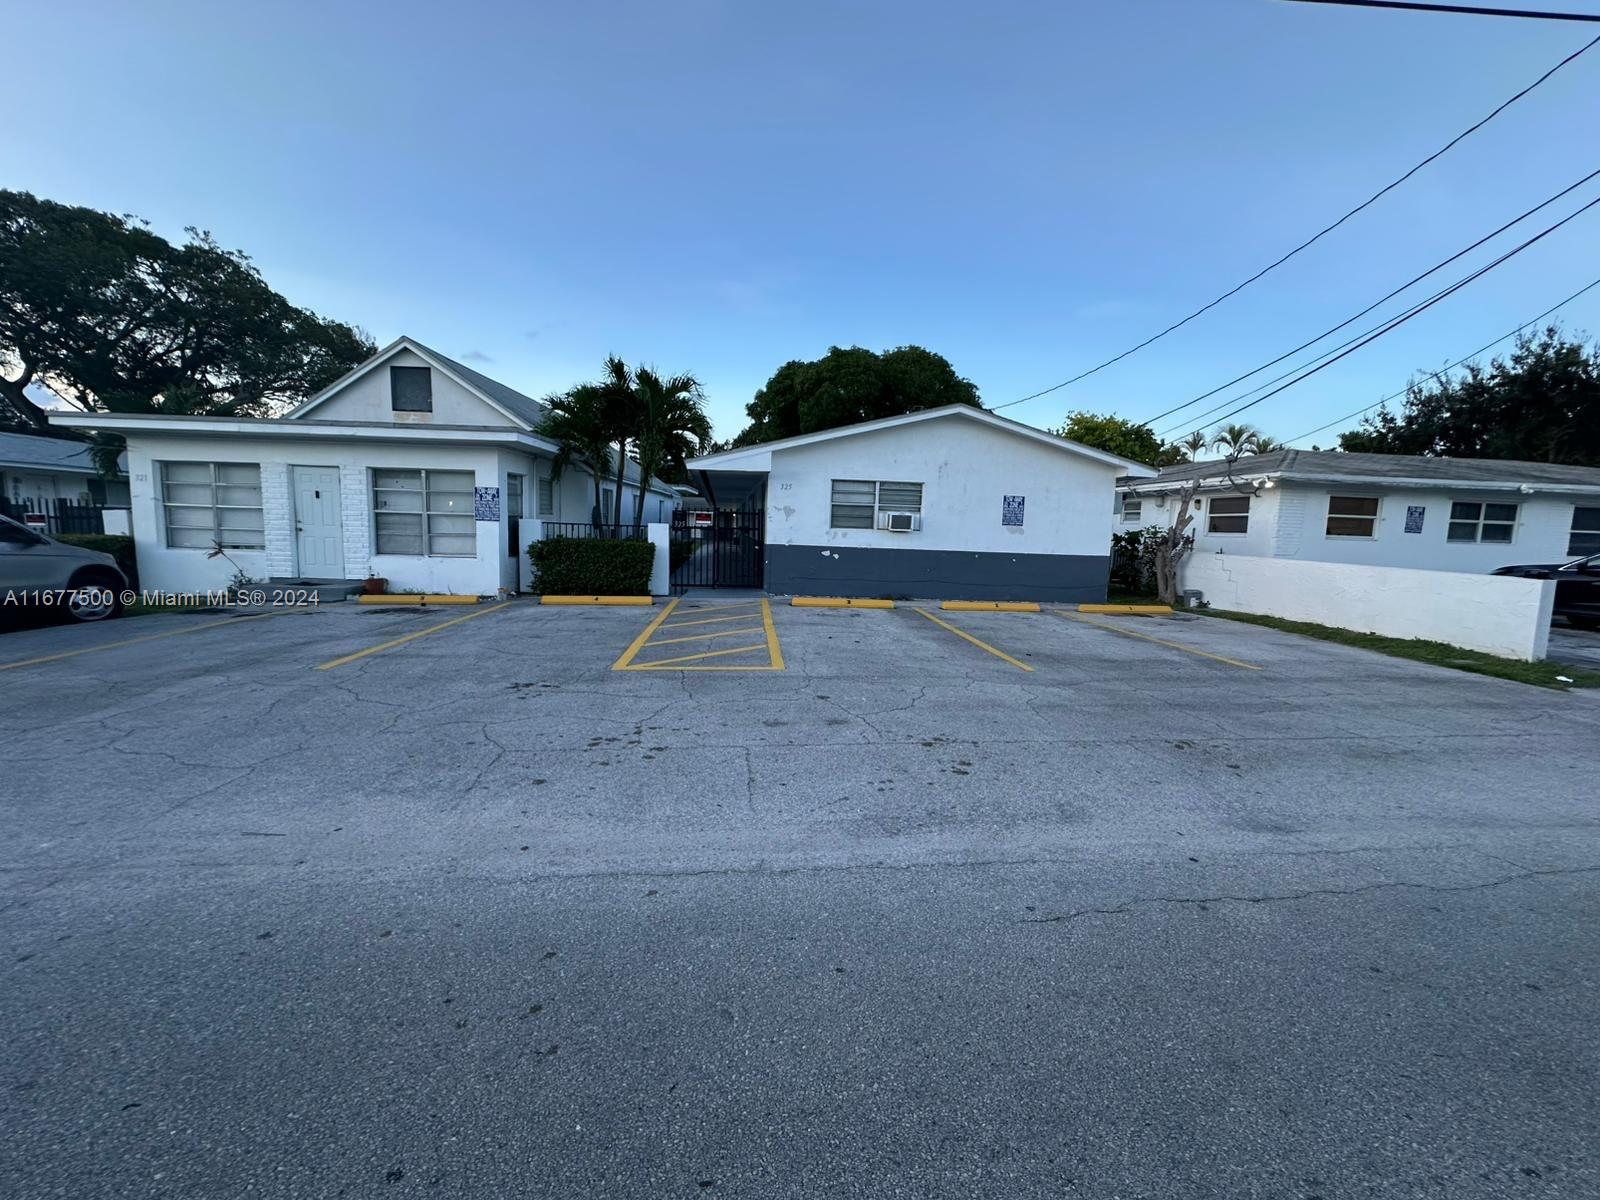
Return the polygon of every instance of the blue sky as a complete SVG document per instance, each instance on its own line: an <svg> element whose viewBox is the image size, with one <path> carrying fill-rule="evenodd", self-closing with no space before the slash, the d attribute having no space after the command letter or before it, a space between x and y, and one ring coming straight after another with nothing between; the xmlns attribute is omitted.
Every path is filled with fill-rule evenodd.
<svg viewBox="0 0 1600 1200"><path fill-rule="evenodd" d="M192 223L252 255L270 282L296 302L364 327L381 343L405 332L534 395L592 376L606 352L701 377L719 437L738 431L745 403L778 365L841 345L922 344L947 356L993 406L1044 388L1131 345L1239 281L1433 150L1592 36L1592 27L1238 0L962 4L659 2L636 4L12 4L6 21L12 54L0 182L58 200L142 215L170 237ZM1005 412L1047 426L1079 407L1145 419L1281 353L1595 168L1599 46L1424 172L1291 263L1177 334L1074 387ZM1287 438L1398 389L1414 369L1440 366L1523 322L1600 274L1599 208L1434 310L1248 415L1265 431ZM1600 335L1600 288L1567 309L1568 326Z"/></svg>

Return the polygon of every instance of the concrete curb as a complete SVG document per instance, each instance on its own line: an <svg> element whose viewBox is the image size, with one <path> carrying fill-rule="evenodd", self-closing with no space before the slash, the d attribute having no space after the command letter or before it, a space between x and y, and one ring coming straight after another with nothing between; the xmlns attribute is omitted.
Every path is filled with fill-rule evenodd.
<svg viewBox="0 0 1600 1200"><path fill-rule="evenodd" d="M843 608L892 609L896 606L894 600L859 598L814 597L793 597L790 602L792 607L813 608Z"/></svg>

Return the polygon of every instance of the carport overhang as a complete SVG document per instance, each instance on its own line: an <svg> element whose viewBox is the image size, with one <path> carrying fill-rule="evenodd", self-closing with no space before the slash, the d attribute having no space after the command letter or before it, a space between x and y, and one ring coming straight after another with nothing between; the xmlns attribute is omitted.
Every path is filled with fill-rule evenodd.
<svg viewBox="0 0 1600 1200"><path fill-rule="evenodd" d="M747 470L737 471L697 470L696 475L701 483L704 493L715 509L743 509L763 506L769 472Z"/></svg>

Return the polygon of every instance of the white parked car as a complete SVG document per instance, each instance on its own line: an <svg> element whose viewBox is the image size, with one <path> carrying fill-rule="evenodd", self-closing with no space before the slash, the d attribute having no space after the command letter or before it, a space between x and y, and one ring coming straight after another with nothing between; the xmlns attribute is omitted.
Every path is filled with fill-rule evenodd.
<svg viewBox="0 0 1600 1200"><path fill-rule="evenodd" d="M13 520L0 516L0 611L25 607L59 607L76 621L96 621L116 616L122 609L121 594L129 584L113 556L64 543L37 532Z"/></svg>

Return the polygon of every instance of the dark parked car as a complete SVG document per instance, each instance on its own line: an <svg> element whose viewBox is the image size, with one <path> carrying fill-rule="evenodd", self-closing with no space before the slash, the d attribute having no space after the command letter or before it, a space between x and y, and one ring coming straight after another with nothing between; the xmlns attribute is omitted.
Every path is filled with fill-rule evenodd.
<svg viewBox="0 0 1600 1200"><path fill-rule="evenodd" d="M1511 565L1499 569L1492 574L1539 579L1555 579L1557 583L1554 605L1554 613L1567 619L1573 626L1584 629L1600 629L1600 554L1560 564Z"/></svg>

